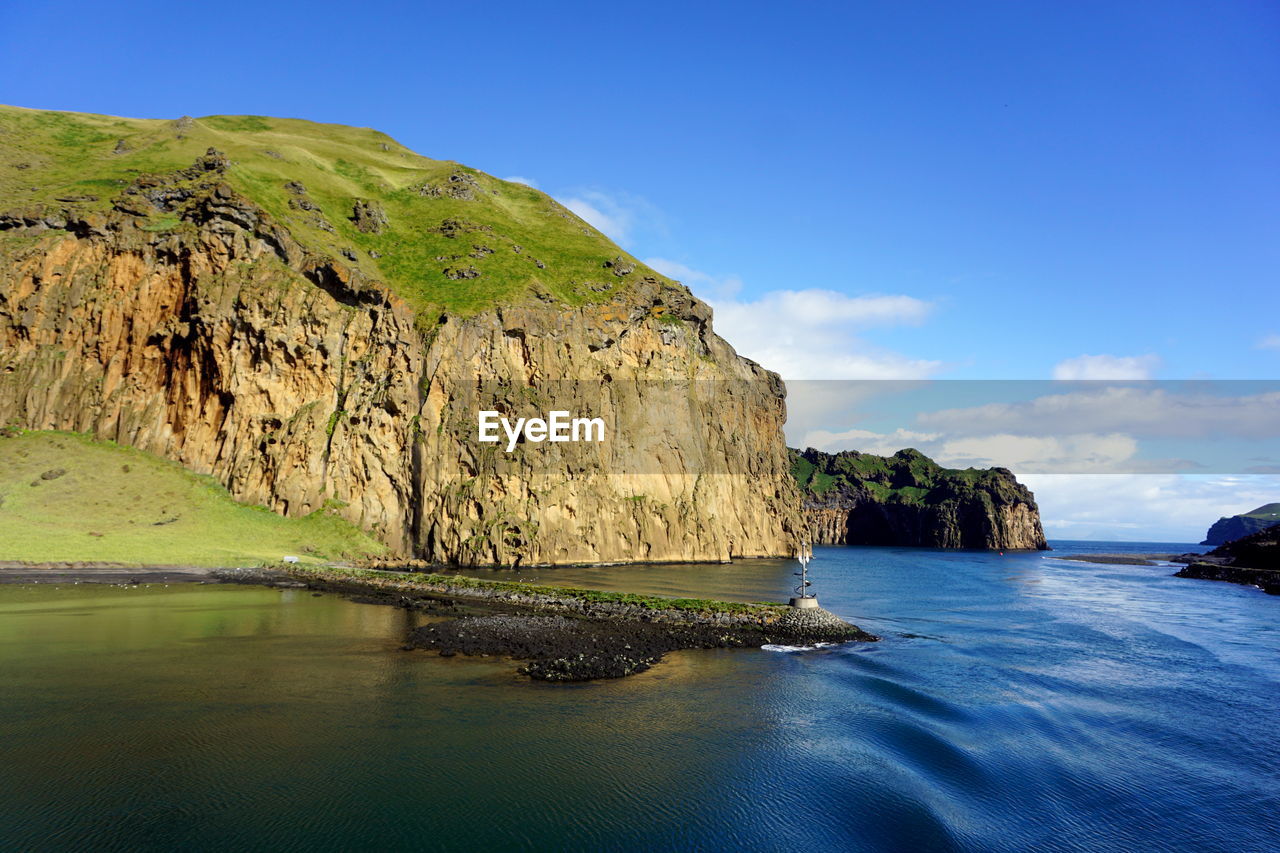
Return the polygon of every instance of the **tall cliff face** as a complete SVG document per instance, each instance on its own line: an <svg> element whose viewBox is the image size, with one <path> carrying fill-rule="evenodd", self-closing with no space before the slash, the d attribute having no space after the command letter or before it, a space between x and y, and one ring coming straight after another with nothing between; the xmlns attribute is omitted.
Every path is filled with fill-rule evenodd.
<svg viewBox="0 0 1280 853"><path fill-rule="evenodd" d="M236 497L294 517L328 507L381 539L400 556L467 565L634 561L701 561L792 553L802 524L783 439L784 389L777 376L736 355L711 329L709 309L681 286L650 273L612 248L594 262L604 282L536 277L513 292L506 277L477 302L465 291L393 287L374 277L381 252L369 248L340 259L250 196L234 162L212 150L179 170L138 175L106 199L34 202L0 215L0 423L86 432L160 454L221 480ZM606 419L610 437L600 445L522 445L513 453L476 442L476 412L483 407L518 416L563 409ZM483 263L507 237L476 219L439 218L432 237L475 263L441 255L433 262L448 283L504 273ZM417 204L464 204L496 182L486 176L442 183L434 196L411 174ZM354 199L347 231L383 228L388 216L377 200ZM525 262L523 244L514 244L503 263ZM400 236L386 246L412 260ZM575 217L572 230L603 241ZM314 216L319 205L296 207L298 217ZM539 259L532 272L555 265Z"/></svg>
<svg viewBox="0 0 1280 853"><path fill-rule="evenodd" d="M1210 527L1201 545L1221 545L1266 529L1280 522L1280 503L1270 503L1257 508L1250 512L1228 517L1222 517Z"/></svg>
<svg viewBox="0 0 1280 853"><path fill-rule="evenodd" d="M1261 570L1280 571L1280 524L1273 524L1262 529L1223 544L1211 551L1209 555L1230 566Z"/></svg>
<svg viewBox="0 0 1280 853"><path fill-rule="evenodd" d="M890 458L849 451L831 454L811 449L791 452L793 473L803 492L805 516L814 542L829 544L878 545L1005 550L1048 548L1033 495L1006 468L945 470L915 450L902 450Z"/></svg>

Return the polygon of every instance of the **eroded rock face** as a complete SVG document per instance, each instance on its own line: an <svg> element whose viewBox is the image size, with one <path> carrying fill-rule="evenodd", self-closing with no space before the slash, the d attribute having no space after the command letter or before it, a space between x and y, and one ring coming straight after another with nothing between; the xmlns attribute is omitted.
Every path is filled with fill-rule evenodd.
<svg viewBox="0 0 1280 853"><path fill-rule="evenodd" d="M802 453L793 451L793 463L805 474L804 513L814 541L823 544L878 545L987 550L1048 549L1034 496L1005 468L959 471L942 468L915 450L904 450L888 458L849 451L831 455L809 448ZM832 480L828 490L818 493L812 487L812 474L815 470Z"/></svg>
<svg viewBox="0 0 1280 853"><path fill-rule="evenodd" d="M217 478L238 498L295 517L328 507L379 537L401 556L468 565L633 561L703 561L793 553L801 522L783 440L784 390L778 377L734 353L710 328L710 310L681 287L646 278L611 302L570 309L536 299L467 317L418 315L385 288L340 262L307 254L263 211L220 181L212 158L173 185L153 179L125 194L113 214L78 214L72 209L23 211L0 216L0 423L85 432L157 453ZM474 441L477 406L526 415L551 404L605 417L612 435L605 445L522 446L513 454ZM145 199L181 219L172 231L154 231L129 205Z"/></svg>
<svg viewBox="0 0 1280 853"><path fill-rule="evenodd" d="M1240 514L1230 517L1222 517L1210 527L1201 545L1222 545L1264 530L1276 524L1280 519L1280 503L1272 503L1257 508L1248 513Z"/></svg>

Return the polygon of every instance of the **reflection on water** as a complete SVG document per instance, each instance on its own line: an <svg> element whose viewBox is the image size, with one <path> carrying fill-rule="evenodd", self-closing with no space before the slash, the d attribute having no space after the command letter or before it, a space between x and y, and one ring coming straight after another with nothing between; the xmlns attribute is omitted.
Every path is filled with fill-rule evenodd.
<svg viewBox="0 0 1280 853"><path fill-rule="evenodd" d="M812 569L824 605L885 637L883 642L788 654L741 650L687 651L632 679L567 686L526 682L509 662L400 651L402 637L422 616L303 591L201 586L142 587L0 587L0 848L227 849L473 848L976 850L1075 849L1269 849L1280 843L1276 793L1280 751L1270 736L1280 681L1280 601L1244 587L1171 578L1168 568L1096 565L1059 560L1056 554L939 553L906 549L821 548ZM731 565L522 570L519 575L546 582L654 593L776 600L788 594L793 567L787 561L747 561Z"/></svg>

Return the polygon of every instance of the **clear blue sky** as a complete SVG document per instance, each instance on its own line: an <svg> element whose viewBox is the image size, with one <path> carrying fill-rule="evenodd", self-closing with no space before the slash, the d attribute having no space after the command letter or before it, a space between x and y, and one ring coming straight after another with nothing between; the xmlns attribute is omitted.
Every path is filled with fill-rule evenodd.
<svg viewBox="0 0 1280 853"><path fill-rule="evenodd" d="M9 72L0 81L0 101L17 105L150 117L228 113L284 115L380 128L427 156L460 160L499 176L524 176L561 198L585 200L612 217L631 253L677 262L706 275L694 288L714 298L717 281L736 276L743 288L732 299L749 304L771 291L825 289L849 295L904 295L924 303L913 316L830 328L860 353L915 361L915 374L956 378L1040 378L1064 360L1087 354L1136 359L1138 373L1159 377L1267 378L1280 368L1280 6L1272 2L1072 2L1057 3L326 3L117 3L5 4L0 10L0 46Z"/></svg>

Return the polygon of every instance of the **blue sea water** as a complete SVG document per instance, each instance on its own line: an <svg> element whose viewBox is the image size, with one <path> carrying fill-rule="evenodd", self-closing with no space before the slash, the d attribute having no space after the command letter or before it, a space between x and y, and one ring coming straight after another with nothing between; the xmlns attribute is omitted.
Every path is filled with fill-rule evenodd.
<svg viewBox="0 0 1280 853"><path fill-rule="evenodd" d="M0 587L0 849L446 849L983 851L1074 850L1275 851L1280 845L1280 599L1248 587L1171 577L1174 567L1091 564L1061 559L1071 553L1176 553L1194 549L1177 543L1055 543L1053 553L940 552L894 548L818 548L811 570L823 605L881 636L883 641L796 652L686 651L633 678L568 686L528 683L504 660L451 658L398 650L419 615L301 592L233 587ZM788 594L795 563L747 560L730 566L654 566L523 571L531 579L638 591L777 599Z"/></svg>

